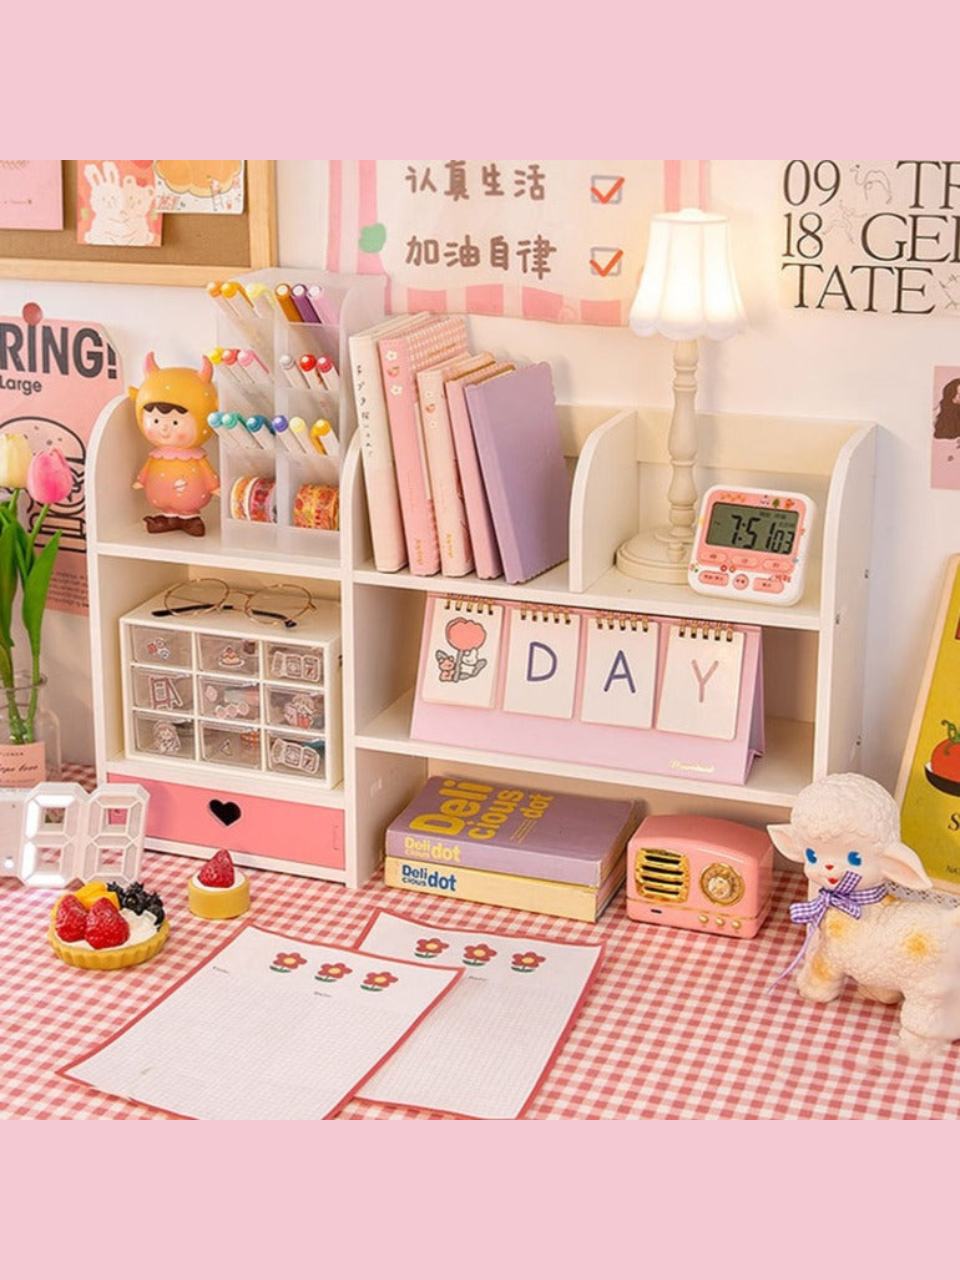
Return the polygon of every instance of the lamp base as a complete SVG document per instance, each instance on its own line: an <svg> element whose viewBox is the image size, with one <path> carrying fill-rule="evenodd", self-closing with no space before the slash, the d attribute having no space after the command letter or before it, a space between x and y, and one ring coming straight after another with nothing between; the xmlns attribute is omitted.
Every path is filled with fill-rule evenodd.
<svg viewBox="0 0 960 1280"><path fill-rule="evenodd" d="M677 543L668 528L659 529L639 533L619 547L616 556L616 567L627 576L638 579L664 583L686 584L688 567L692 543Z"/></svg>

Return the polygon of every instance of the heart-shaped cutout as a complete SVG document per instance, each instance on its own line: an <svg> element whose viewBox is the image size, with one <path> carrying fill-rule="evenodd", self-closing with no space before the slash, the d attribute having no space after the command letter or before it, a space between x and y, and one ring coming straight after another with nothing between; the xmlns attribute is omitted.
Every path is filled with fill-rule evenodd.
<svg viewBox="0 0 960 1280"><path fill-rule="evenodd" d="M215 818L225 826L229 826L236 822L241 816L241 807L234 802L215 799L209 802L208 808Z"/></svg>

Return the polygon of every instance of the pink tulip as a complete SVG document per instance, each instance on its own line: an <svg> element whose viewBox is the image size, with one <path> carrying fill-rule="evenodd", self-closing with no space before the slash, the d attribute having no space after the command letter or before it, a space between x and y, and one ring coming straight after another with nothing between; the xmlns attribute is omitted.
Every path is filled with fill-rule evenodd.
<svg viewBox="0 0 960 1280"><path fill-rule="evenodd" d="M36 502L46 505L59 503L65 499L73 487L73 477L69 467L61 451L55 447L35 455L29 465L26 478L26 487L30 495Z"/></svg>

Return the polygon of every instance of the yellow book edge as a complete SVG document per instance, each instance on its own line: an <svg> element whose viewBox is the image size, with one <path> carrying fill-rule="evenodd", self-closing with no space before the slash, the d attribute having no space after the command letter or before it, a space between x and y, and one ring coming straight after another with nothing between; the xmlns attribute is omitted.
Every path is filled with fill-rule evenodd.
<svg viewBox="0 0 960 1280"><path fill-rule="evenodd" d="M384 860L384 882L389 886L487 905L514 908L591 923L595 922L623 883L624 877L621 869L598 888L535 879L527 877L460 867L450 869L389 855Z"/></svg>

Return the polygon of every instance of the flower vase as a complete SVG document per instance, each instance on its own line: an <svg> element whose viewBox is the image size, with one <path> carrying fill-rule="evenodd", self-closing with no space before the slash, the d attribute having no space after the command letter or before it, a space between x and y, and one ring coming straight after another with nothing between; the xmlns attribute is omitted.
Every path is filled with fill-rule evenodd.
<svg viewBox="0 0 960 1280"><path fill-rule="evenodd" d="M0 687L0 788L30 788L41 782L59 780L61 773L60 725L56 714L49 709L46 696L47 686L46 677L41 676L36 682L22 673L16 673L14 687Z"/></svg>

